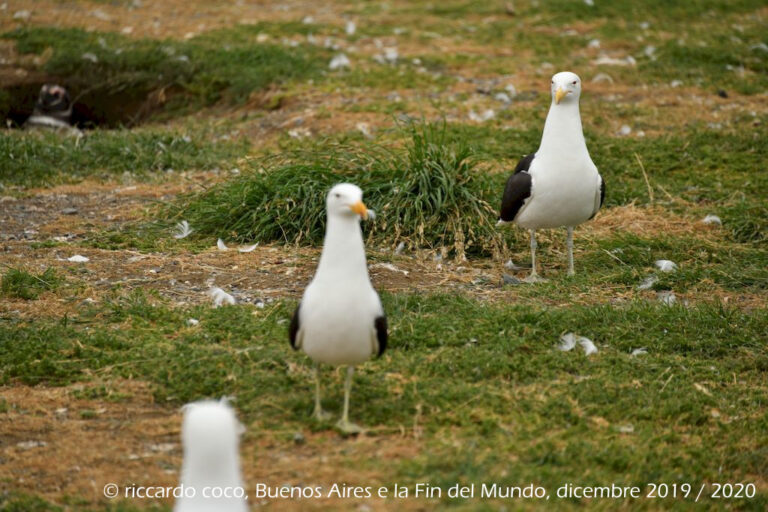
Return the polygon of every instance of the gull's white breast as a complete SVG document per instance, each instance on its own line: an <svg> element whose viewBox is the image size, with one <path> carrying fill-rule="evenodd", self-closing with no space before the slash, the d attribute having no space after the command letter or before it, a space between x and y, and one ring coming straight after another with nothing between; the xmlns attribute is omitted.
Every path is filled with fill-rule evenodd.
<svg viewBox="0 0 768 512"><path fill-rule="evenodd" d="M588 220L594 214L596 193L599 189L599 175L597 169L588 156L584 158L570 159L561 155L545 158L537 154L531 164L529 171L532 181L531 194L514 221L522 227L528 229L555 228L566 226L575 226Z"/></svg>
<svg viewBox="0 0 768 512"><path fill-rule="evenodd" d="M376 317L382 314L378 296L367 279L341 286L337 283L318 282L313 281L307 289L301 303L300 314L300 342L303 350L316 362L334 365L354 365L364 362L373 355L375 348L375 334L374 321Z"/></svg>

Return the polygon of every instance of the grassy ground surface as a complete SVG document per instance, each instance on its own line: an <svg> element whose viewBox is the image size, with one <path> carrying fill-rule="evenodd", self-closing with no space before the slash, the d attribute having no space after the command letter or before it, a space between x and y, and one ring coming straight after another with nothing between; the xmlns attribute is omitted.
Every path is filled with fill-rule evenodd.
<svg viewBox="0 0 768 512"><path fill-rule="evenodd" d="M429 510L662 509L765 510L768 506L768 311L768 173L768 9L763 1L617 2L548 1L480 2L177 2L10 0L0 14L0 110L11 119L24 92L49 81L63 83L86 103L100 98L101 128L86 123L84 138L9 129L0 134L0 511L171 510L172 500L105 499L105 483L176 486L181 459L179 407L188 401L230 395L244 426L243 469L253 509ZM352 394L352 419L368 428L362 436L347 438L310 418L313 387L310 362L287 345L288 320L318 261L325 188L341 179L360 183L379 218L364 225L371 275L390 319L390 347L383 357L358 368ZM580 108L590 154L607 182L607 203L595 219L576 230L576 277L566 278L565 231L540 232L539 266L549 282L535 285L508 284L528 272L504 266L529 262L528 236L517 228L493 228L503 182L520 157L536 149L549 103L549 76L568 68L585 82ZM565 486L639 486L641 498L589 499L556 495ZM257 497L257 486L322 486L324 498L301 501ZM334 483L391 490L388 499L327 496ZM340 411L343 371L325 370L325 408ZM592 339L597 354L556 349L567 331ZM206 292L214 284L235 295L238 305L213 309ZM504 498L507 486L546 488L550 499ZM181 241L172 237L174 224L188 219L194 231ZM475 485L474 498L449 497L453 485ZM678 271L664 274L653 266L660 258L675 261ZM327 64L342 52L352 67L332 71ZM669 497L650 498L651 484L668 484ZM442 489L442 495L416 495L418 483ZM497 497L481 496L483 483L505 488ZM395 483L408 489L408 497L393 497ZM702 223L706 215L719 215L723 225ZM240 254L235 247L258 242L256 250ZM221 237L231 250L215 249Z"/></svg>

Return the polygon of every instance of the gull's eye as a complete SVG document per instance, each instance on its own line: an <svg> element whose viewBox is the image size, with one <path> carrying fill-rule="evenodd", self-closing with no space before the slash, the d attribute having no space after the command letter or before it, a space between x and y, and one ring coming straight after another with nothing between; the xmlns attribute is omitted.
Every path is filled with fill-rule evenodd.
<svg viewBox="0 0 768 512"><path fill-rule="evenodd" d="M341 197L339 193L336 193L334 194L336 198L340 198Z"/></svg>
<svg viewBox="0 0 768 512"><path fill-rule="evenodd" d="M577 85L577 81L573 81L572 83L573 85Z"/></svg>

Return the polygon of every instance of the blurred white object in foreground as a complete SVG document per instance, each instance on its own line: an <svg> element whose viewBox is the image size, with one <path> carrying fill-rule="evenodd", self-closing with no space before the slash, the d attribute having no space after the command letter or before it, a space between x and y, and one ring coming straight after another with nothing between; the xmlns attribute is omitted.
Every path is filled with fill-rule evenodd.
<svg viewBox="0 0 768 512"><path fill-rule="evenodd" d="M241 476L239 456L239 438L244 429L237 419L234 410L224 401L215 401L209 400L191 403L184 406L184 416L182 426L183 459L180 486L184 489L174 506L174 512L244 512L248 510L245 499L246 493Z"/></svg>

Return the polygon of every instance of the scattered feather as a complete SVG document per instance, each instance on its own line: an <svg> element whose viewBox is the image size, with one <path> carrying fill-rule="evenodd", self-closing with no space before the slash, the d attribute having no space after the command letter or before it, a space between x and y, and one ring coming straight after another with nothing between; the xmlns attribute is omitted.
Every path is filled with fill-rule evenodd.
<svg viewBox="0 0 768 512"><path fill-rule="evenodd" d="M713 224L722 225L722 221L719 216L710 214L709 214L705 216L705 217L702 221L702 223L707 224Z"/></svg>
<svg viewBox="0 0 768 512"><path fill-rule="evenodd" d="M190 326L196 326L199 324L199 320L198 320L194 318L190 318L185 322Z"/></svg>
<svg viewBox="0 0 768 512"><path fill-rule="evenodd" d="M600 48L601 44L600 45L600 40L596 39L591 39L593 40L590 40L587 46L589 48Z"/></svg>
<svg viewBox="0 0 768 512"><path fill-rule="evenodd" d="M520 271L528 269L526 268L528 267L518 265L514 263L510 258L504 265L507 269L514 271Z"/></svg>
<svg viewBox="0 0 768 512"><path fill-rule="evenodd" d="M349 59L346 55L342 53L337 55L332 58L329 64L329 70L336 70L344 68L348 68L352 65Z"/></svg>
<svg viewBox="0 0 768 512"><path fill-rule="evenodd" d="M659 291L657 295L658 300L667 306L672 306L678 301L673 291Z"/></svg>
<svg viewBox="0 0 768 512"><path fill-rule="evenodd" d="M650 289L658 282L659 278L655 275L649 275L637 286L637 290L646 290Z"/></svg>
<svg viewBox="0 0 768 512"><path fill-rule="evenodd" d="M484 122L494 118L495 116L495 111L491 109L487 109L479 115L473 109L469 113L469 119L476 122Z"/></svg>
<svg viewBox="0 0 768 512"><path fill-rule="evenodd" d="M614 83L613 79L609 74L601 72L594 76L592 80L593 83Z"/></svg>
<svg viewBox="0 0 768 512"><path fill-rule="evenodd" d="M560 337L560 343L557 348L561 351L568 351L572 350L575 346L577 341L577 336L573 333L566 333Z"/></svg>
<svg viewBox="0 0 768 512"><path fill-rule="evenodd" d="M623 58L616 58L608 56L609 55L602 54L594 62L593 60L593 65L600 65L623 66L636 66L636 60L631 56L627 56Z"/></svg>
<svg viewBox="0 0 768 512"><path fill-rule="evenodd" d="M367 212L368 216L368 220L370 220L372 221L376 219L376 215L377 215L375 211L371 209L368 209Z"/></svg>
<svg viewBox="0 0 768 512"><path fill-rule="evenodd" d="M623 136L627 136L631 134L632 130L631 126L624 124L626 125L622 125L619 131L619 134Z"/></svg>
<svg viewBox="0 0 768 512"><path fill-rule="evenodd" d="M80 263L84 263L89 261L89 258L86 257L81 255L74 255L67 259L67 261Z"/></svg>
<svg viewBox="0 0 768 512"><path fill-rule="evenodd" d="M634 432L634 426L631 424L626 424L628 425L623 425L618 427L618 431L621 433L629 434Z"/></svg>
<svg viewBox="0 0 768 512"><path fill-rule="evenodd" d="M356 30L356 26L355 22L350 20L346 22L345 30L346 34L350 36L355 34Z"/></svg>
<svg viewBox="0 0 768 512"><path fill-rule="evenodd" d="M184 220L176 224L176 230L173 236L176 239L181 239L185 238L191 234L193 230L189 225L188 221Z"/></svg>
<svg viewBox="0 0 768 512"><path fill-rule="evenodd" d="M647 354L647 352L646 348L642 347L642 348L633 349L630 355L632 357L634 357Z"/></svg>
<svg viewBox="0 0 768 512"><path fill-rule="evenodd" d="M679 80L674 80L670 82L670 86L673 88L675 88L679 87L683 85L683 82Z"/></svg>
<svg viewBox="0 0 768 512"><path fill-rule="evenodd" d="M510 103L511 99L507 93L503 92L500 92L496 94L495 93L494 98L495 100L500 101L506 104Z"/></svg>
<svg viewBox="0 0 768 512"><path fill-rule="evenodd" d="M503 273L502 278L502 280L503 284L516 285L522 284L524 282L514 276L508 275L510 274Z"/></svg>
<svg viewBox="0 0 768 512"><path fill-rule="evenodd" d="M242 247L238 248L238 252L243 253L249 253L253 251L259 244L260 243L257 243L250 246Z"/></svg>
<svg viewBox="0 0 768 512"><path fill-rule="evenodd" d="M358 122L357 124L356 122L356 129L365 137L369 139L370 139L374 138L370 130L370 125L367 123L362 122Z"/></svg>
<svg viewBox="0 0 768 512"><path fill-rule="evenodd" d="M666 273L675 272L678 268L677 264L669 260L658 260L653 264L661 271Z"/></svg>
<svg viewBox="0 0 768 512"><path fill-rule="evenodd" d="M557 348L561 351L570 351L575 347L576 343L580 344L584 350L587 356L598 352L597 348L591 340L585 337L577 335L571 332L565 334L560 337L560 343Z"/></svg>
<svg viewBox="0 0 768 512"><path fill-rule="evenodd" d="M226 251L229 249L221 238L220 237L217 241L217 246L218 250L222 251Z"/></svg>
<svg viewBox="0 0 768 512"><path fill-rule="evenodd" d="M233 305L237 302L234 297L226 292L222 289L218 287L213 287L207 292L213 301L215 307L219 307L224 304Z"/></svg>
<svg viewBox="0 0 768 512"><path fill-rule="evenodd" d="M404 242L400 242L396 248L394 252L397 255L401 254L405 248L405 244Z"/></svg>
<svg viewBox="0 0 768 512"><path fill-rule="evenodd" d="M384 59L391 64L395 64L399 57L397 48L394 47L384 48Z"/></svg>
<svg viewBox="0 0 768 512"><path fill-rule="evenodd" d="M585 355L588 356L594 353L598 353L598 350L594 343L589 339L585 337L579 337L579 342L585 352Z"/></svg>
<svg viewBox="0 0 768 512"><path fill-rule="evenodd" d="M394 272L399 272L407 276L409 275L409 271L403 270L397 267L390 263L377 263L369 266L371 269L380 268Z"/></svg>
<svg viewBox="0 0 768 512"><path fill-rule="evenodd" d="M311 132L307 128L301 127L300 128L296 128L288 131L288 135L292 138L301 139L311 136Z"/></svg>
<svg viewBox="0 0 768 512"><path fill-rule="evenodd" d="M85 52L87 53L82 54L81 58L84 60L87 60L93 63L98 63L98 57L94 54L90 52Z"/></svg>

